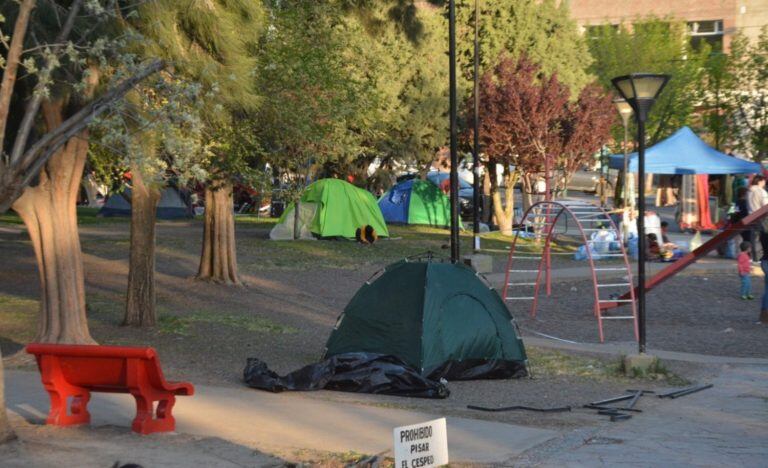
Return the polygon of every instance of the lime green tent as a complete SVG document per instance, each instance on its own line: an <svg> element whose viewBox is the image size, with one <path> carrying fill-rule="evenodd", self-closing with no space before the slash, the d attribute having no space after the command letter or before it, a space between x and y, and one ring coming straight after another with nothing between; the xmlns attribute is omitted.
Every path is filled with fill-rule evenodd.
<svg viewBox="0 0 768 468"><path fill-rule="evenodd" d="M396 356L426 376L445 376L448 368L454 378L472 378L489 373L506 377L526 375L526 353L509 311L495 290L467 266L430 260L412 259L398 262L387 267L381 275L363 285L340 316L326 346L326 357L353 352L364 352Z"/></svg>
<svg viewBox="0 0 768 468"><path fill-rule="evenodd" d="M389 236L388 231L380 210L372 194L340 179L321 179L308 186L301 198L299 216L301 238L332 238L339 237L354 239L356 230L366 225L372 226L379 236ZM293 239L294 208L292 203L287 208L270 234L271 240Z"/></svg>

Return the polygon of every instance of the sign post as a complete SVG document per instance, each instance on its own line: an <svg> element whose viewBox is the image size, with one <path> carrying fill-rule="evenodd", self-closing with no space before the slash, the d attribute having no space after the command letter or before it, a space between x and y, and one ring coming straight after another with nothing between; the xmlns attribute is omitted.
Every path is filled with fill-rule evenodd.
<svg viewBox="0 0 768 468"><path fill-rule="evenodd" d="M395 468L428 468L448 464L447 430L445 417L439 419L413 425L395 428L393 432L394 442Z"/></svg>

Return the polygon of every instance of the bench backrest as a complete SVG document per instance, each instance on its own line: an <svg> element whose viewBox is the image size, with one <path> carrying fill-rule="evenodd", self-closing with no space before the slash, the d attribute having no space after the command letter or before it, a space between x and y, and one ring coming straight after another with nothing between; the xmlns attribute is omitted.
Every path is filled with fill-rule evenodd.
<svg viewBox="0 0 768 468"><path fill-rule="evenodd" d="M147 377L153 386L160 388L166 387L167 383L162 374L156 351L150 347L131 347L88 345L64 345L35 343L27 346L27 352L35 355L40 368L42 356L54 356L58 358L60 369L66 381L73 385L84 387L99 391L113 392L124 390L129 384L129 377L128 373L129 361L144 368Z"/></svg>

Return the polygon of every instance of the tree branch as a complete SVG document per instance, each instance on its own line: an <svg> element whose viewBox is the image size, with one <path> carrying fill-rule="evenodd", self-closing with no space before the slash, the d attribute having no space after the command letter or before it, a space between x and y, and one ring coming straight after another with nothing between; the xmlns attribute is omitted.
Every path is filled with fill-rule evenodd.
<svg viewBox="0 0 768 468"><path fill-rule="evenodd" d="M136 74L120 83L70 117L52 131L46 134L25 152L19 164L4 167L0 164L0 212L1 213L8 209L25 187L31 183L53 154L71 138L76 135L92 122L94 118L110 108L113 103L120 99L138 83L165 67L164 60L156 59Z"/></svg>
<svg viewBox="0 0 768 468"><path fill-rule="evenodd" d="M43 99L43 95L42 91L46 84L44 81L38 81L31 98L27 105L23 118L18 131L10 157L11 166L21 158L39 109ZM73 0L69 12L68 16L59 34L55 40L51 52L54 54L59 51L71 32L83 1L84 0ZM50 73L53 67L50 59L45 66L45 72Z"/></svg>
<svg viewBox="0 0 768 468"><path fill-rule="evenodd" d="M0 154L3 154L5 132L7 123L11 98L16 80L18 67L20 63L23 47L24 40L31 13L35 5L35 0L24 0L19 7L19 13L15 23L13 34L6 61L6 65L0 87Z"/></svg>

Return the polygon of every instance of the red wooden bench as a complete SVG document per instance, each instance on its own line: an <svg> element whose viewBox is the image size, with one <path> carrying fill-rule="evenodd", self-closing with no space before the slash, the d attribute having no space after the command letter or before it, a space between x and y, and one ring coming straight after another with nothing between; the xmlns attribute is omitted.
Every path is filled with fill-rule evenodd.
<svg viewBox="0 0 768 468"><path fill-rule="evenodd" d="M65 426L90 423L90 415L87 408L91 392L130 393L136 400L137 414L132 424L132 431L142 434L172 431L176 428L172 410L177 395L191 396L194 392L193 384L183 382L167 382L163 377L156 351L152 348L87 345L35 344L26 346L27 353L35 355L41 374L42 382L50 397L51 405L46 424Z"/></svg>

